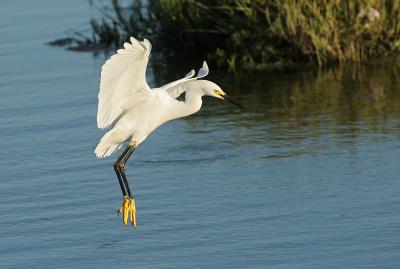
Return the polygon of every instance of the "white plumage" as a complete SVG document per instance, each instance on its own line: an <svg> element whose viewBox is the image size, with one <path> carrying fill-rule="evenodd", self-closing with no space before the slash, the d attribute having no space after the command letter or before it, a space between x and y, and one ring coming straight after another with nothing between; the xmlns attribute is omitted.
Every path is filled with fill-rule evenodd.
<svg viewBox="0 0 400 269"><path fill-rule="evenodd" d="M149 41L145 40L140 42L133 38L131 38L131 43L124 43L124 49L119 49L116 54L106 61L102 68L101 75L97 121L99 128L106 128L122 113L122 106L127 96L135 95L134 100L138 101L146 97L150 90L145 78L146 69L149 55L151 50L151 45ZM142 92L138 90L143 89Z"/></svg>
<svg viewBox="0 0 400 269"><path fill-rule="evenodd" d="M185 77L155 89L150 89L145 77L147 65L152 46L148 40L139 41L132 37L129 42L124 43L124 48L118 50L116 54L109 58L102 67L100 84L97 120L98 127L102 129L112 127L101 139L95 150L96 156L100 158L108 156L120 148L128 140L137 146L155 129L162 124L170 120L189 115L198 111L202 104L202 96L207 95L222 99L231 100L221 89L218 85L212 82L198 79L205 77L209 71L205 61L196 78L194 70L190 71ZM185 100L179 102L176 98L185 92Z"/></svg>

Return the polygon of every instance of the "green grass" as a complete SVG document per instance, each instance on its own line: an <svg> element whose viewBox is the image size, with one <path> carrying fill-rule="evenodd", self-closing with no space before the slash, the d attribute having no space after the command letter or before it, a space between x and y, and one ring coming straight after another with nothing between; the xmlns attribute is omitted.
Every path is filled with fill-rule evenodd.
<svg viewBox="0 0 400 269"><path fill-rule="evenodd" d="M100 18L91 20L91 37L74 37L83 44L96 45L100 47L113 49L119 46L131 36L146 37L154 43L154 47L162 55L168 57L205 57L221 66L231 70L251 70L280 69L299 64L311 64L320 66L350 61L359 62L389 54L398 51L400 46L400 0L385 1L377 0L307 0L300 1L290 0L199 0L138 0L124 1L112 0L109 7L99 7Z"/></svg>

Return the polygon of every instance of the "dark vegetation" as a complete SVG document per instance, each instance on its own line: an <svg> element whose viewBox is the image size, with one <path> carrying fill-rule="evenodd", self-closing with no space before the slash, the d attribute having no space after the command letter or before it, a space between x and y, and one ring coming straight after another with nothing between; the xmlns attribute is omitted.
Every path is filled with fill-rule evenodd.
<svg viewBox="0 0 400 269"><path fill-rule="evenodd" d="M154 48L163 58L176 57L205 57L221 66L231 70L251 70L280 69L300 64L308 64L322 66L333 63L341 63L349 61L359 62L389 54L398 51L400 47L400 0L385 1L377 0L306 0L302 1L288 0L138 0L125 1L112 0L108 6L96 7L100 16L90 21L90 33L72 32L67 39L55 41L67 45L70 49L81 50L116 49L131 36L148 38L154 44Z"/></svg>

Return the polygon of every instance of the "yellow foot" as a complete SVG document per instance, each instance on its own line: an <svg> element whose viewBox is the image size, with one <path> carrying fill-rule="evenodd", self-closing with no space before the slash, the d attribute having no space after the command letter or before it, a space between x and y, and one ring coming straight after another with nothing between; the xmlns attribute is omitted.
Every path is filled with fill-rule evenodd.
<svg viewBox="0 0 400 269"><path fill-rule="evenodd" d="M128 219L130 218L131 223L135 228L136 226L136 211L135 202L133 198L129 198L128 196L124 196L123 202L118 210L118 213L123 215L122 216L124 225L127 225Z"/></svg>

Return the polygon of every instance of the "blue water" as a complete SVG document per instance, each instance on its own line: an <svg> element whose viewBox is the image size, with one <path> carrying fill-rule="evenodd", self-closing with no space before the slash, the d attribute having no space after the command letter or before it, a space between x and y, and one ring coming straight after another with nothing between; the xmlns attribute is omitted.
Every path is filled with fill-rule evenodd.
<svg viewBox="0 0 400 269"><path fill-rule="evenodd" d="M86 1L18 1L3 3L0 15L0 268L371 268L400 268L400 190L398 153L400 149L400 65L394 61L356 68L313 71L299 71L286 74L268 74L258 77L235 79L229 74L219 80L211 65L211 78L242 102L247 108L244 112L215 100L206 100L204 108L196 115L169 123L159 129L137 149L127 165L127 174L136 196L138 228L124 227L116 212L121 202L120 190L112 168L113 158L98 160L92 150L103 133L96 128L97 97L100 67L105 58L48 47L45 43L61 36L66 28L85 25L93 12ZM179 68L171 77L186 73L190 66Z"/></svg>

